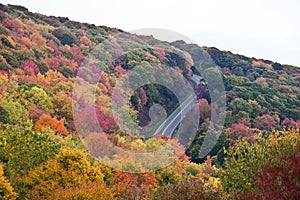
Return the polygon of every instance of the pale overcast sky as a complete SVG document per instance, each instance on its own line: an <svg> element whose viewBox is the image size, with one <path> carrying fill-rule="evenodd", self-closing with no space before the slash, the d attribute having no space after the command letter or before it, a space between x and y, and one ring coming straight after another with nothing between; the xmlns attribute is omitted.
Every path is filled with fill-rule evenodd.
<svg viewBox="0 0 300 200"><path fill-rule="evenodd" d="M83 1L75 0L0 0L1 3L22 5L26 7L31 11L43 14L68 17L72 20L119 28L128 31L144 28L159 28L172 30L184 35L195 41L201 46L213 46L218 48L253 57L268 59L285 64L290 64L300 66L300 0L183 0L153 0L149 1L139 0L87 0Z"/></svg>

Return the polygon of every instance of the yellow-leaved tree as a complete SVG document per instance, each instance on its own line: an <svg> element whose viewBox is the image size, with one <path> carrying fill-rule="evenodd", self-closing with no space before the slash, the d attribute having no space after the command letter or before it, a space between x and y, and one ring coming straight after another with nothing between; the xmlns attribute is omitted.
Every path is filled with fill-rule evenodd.
<svg viewBox="0 0 300 200"><path fill-rule="evenodd" d="M0 199L5 200L13 200L17 198L17 194L15 193L13 188L8 181L4 175L4 170L3 165L0 165Z"/></svg>
<svg viewBox="0 0 300 200"><path fill-rule="evenodd" d="M99 167L93 166L84 152L72 149L64 149L58 154L54 160L49 160L29 173L25 178L25 183L28 188L31 188L30 192L27 194L27 198L32 200L37 199L113 199L113 195L110 189L105 186L103 178L104 177Z"/></svg>

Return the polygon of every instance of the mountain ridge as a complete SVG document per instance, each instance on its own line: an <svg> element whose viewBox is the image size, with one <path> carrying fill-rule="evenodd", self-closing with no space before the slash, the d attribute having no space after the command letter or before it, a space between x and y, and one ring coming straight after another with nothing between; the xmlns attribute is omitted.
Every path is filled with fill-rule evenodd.
<svg viewBox="0 0 300 200"><path fill-rule="evenodd" d="M93 27L97 27L106 29L111 30L111 31L116 30L120 32L125 32L129 34L132 34L129 32L127 32L121 29L115 28L117 27L113 28L103 25L97 25L85 22L79 22L72 20L71 20L67 17L57 16L49 15L45 15L41 14L41 15L45 16L51 18L59 19L62 23L65 22L69 21L73 23L83 24L93 28ZM250 58L256 60L265 62L270 64L273 63L280 63L275 61L263 59L264 58L251 57L237 53L234 53L230 50L222 50L216 47L200 46L201 48L206 49L214 49L221 52L228 53L233 55L247 57L245 58ZM32 12L27 8L23 6L10 4L5 5L0 3L2 10L5 10L4 6L10 7L14 9L18 10L22 12L26 12L35 15L40 15L40 14L41 13L34 13ZM293 67L298 67L299 69L299 66L292 65L288 64L281 64L284 66ZM172 42L182 42L186 43L186 42L181 40L177 40ZM152 36L144 36L147 37L152 37L158 40L160 40L159 39ZM173 43L171 42L166 42L169 43ZM165 42L167 41L162 41Z"/></svg>
<svg viewBox="0 0 300 200"><path fill-rule="evenodd" d="M131 34L115 28L71 21L66 17L56 17L33 13L21 6L8 6L0 4L0 192L0 199L120 199L259 199L288 197L294 199L299 196L300 102L300 68L261 59L252 58L211 47L200 47L196 44L189 44L182 41L166 42L158 40L151 36ZM188 88L198 96L192 111L186 116L194 115L179 126L189 134L180 137L175 130L175 139L170 137L170 132L162 136L157 135L149 138L139 134L141 129L146 128L152 121L153 112L163 108L169 117L182 101L189 95ZM115 93L116 84L129 76L125 89ZM190 79L195 74L204 78L196 82ZM226 105L218 104L218 98L224 98ZM114 113L112 107L114 103L120 105ZM129 100L122 96L131 95ZM208 155L201 154L208 151ZM192 125L197 127L192 130Z"/></svg>

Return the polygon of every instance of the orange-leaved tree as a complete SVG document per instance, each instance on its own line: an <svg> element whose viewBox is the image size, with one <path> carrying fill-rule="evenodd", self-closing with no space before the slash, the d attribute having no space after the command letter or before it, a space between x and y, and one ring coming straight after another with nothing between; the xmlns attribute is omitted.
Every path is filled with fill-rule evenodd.
<svg viewBox="0 0 300 200"><path fill-rule="evenodd" d="M64 136L67 136L68 134L68 132L64 125L64 121L63 119L59 120L55 119L57 118L52 118L51 116L44 114L40 117L40 118L35 124L34 129L37 131L42 132L46 129L49 128L55 132L56 134L60 134Z"/></svg>

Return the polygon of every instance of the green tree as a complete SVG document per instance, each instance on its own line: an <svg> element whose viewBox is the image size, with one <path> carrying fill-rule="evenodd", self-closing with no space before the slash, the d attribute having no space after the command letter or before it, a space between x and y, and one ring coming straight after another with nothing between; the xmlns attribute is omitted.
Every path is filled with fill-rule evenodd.
<svg viewBox="0 0 300 200"><path fill-rule="evenodd" d="M26 193L26 189L23 184L23 179L20 177L28 173L29 170L33 169L49 159L54 157L60 149L62 145L58 136L45 134L40 134L27 130L12 127L8 127L4 130L0 130L0 160L5 164L6 168L5 172L7 177L20 196L21 197Z"/></svg>
<svg viewBox="0 0 300 200"><path fill-rule="evenodd" d="M232 112L233 115L237 115L239 112L243 111L249 114L252 113L253 110L251 104L249 103L245 100L240 98L237 98L235 99L231 102L230 102L228 106L232 111Z"/></svg>
<svg viewBox="0 0 300 200"><path fill-rule="evenodd" d="M28 107L32 104L34 104L39 108L43 110L48 111L52 108L52 103L51 99L47 94L42 88L34 87L33 86L30 90L26 90L22 95L22 100L24 104Z"/></svg>
<svg viewBox="0 0 300 200"><path fill-rule="evenodd" d="M0 123L13 126L25 128L25 129L30 130L32 127L32 122L29 118L29 114L27 109L19 103L18 102L8 101L5 99L4 98L1 102L0 107Z"/></svg>

